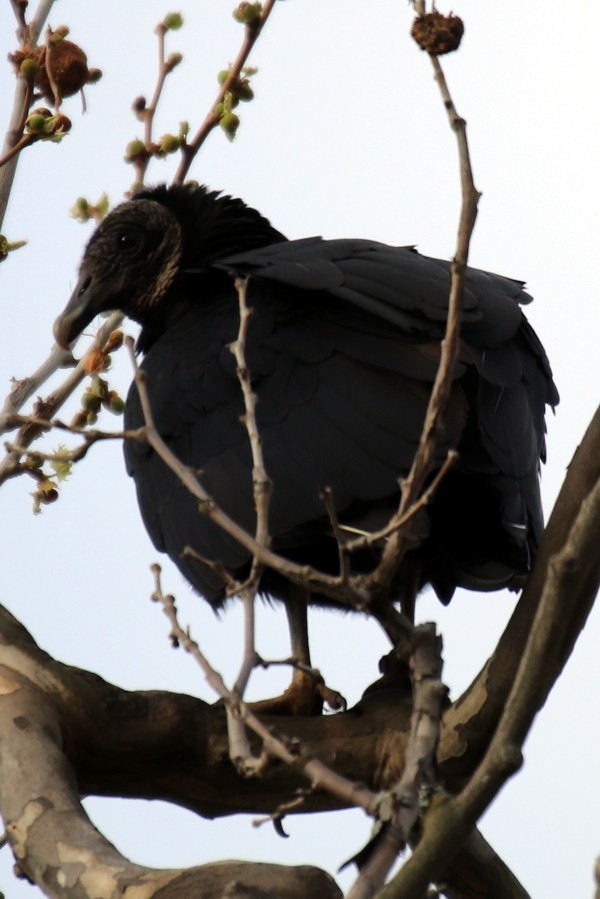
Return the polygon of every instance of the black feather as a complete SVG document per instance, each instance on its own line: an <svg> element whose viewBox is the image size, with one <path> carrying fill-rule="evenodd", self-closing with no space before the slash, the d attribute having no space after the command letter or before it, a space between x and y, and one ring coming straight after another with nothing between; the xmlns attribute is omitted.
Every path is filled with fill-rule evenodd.
<svg viewBox="0 0 600 899"><path fill-rule="evenodd" d="M369 530L382 524L398 503L398 478L406 475L414 456L438 363L447 312L450 277L448 263L422 256L410 247L392 247L365 240L286 240L265 218L239 201L190 185L144 191L109 215L89 243L75 295L57 324L57 336L68 342L99 310L117 306L142 324L140 347L156 426L175 454L185 463L202 471L201 483L227 513L252 533L255 521L248 436L240 419L244 410L233 357L228 348L238 332L238 301L230 273L250 275L249 302L254 310L245 357L258 399L257 414L267 468L274 485L269 521L273 548L291 558L335 571L337 556L320 492L329 486L341 522ZM520 282L469 268L464 298L460 354L437 454L439 465L450 448L459 448L460 462L444 481L420 526L424 541L407 558L397 584L398 594L408 566L419 564L421 586L429 582L445 602L459 585L482 591L521 585L531 565L543 528L538 466L544 457L545 405L559 402L546 355L519 306L530 301ZM249 563L248 552L198 512L197 502L146 444L125 442L126 467L135 480L142 517L156 547L169 554L196 589L215 607L224 602L224 585L213 569L181 555L185 545L222 564L235 576L243 575ZM134 220L143 230L136 257L116 253L115 231ZM136 428L144 422L135 385L127 398L125 427ZM283 598L287 585L273 573L266 573L262 589Z"/></svg>

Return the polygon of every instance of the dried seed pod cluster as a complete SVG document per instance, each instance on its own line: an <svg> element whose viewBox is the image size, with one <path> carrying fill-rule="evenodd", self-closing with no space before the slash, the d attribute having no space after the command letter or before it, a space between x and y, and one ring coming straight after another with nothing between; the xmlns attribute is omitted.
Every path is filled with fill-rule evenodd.
<svg viewBox="0 0 600 899"><path fill-rule="evenodd" d="M457 16L451 14L447 16L435 11L416 18L410 33L421 49L435 56L446 54L455 50L459 47L464 31L463 21Z"/></svg>

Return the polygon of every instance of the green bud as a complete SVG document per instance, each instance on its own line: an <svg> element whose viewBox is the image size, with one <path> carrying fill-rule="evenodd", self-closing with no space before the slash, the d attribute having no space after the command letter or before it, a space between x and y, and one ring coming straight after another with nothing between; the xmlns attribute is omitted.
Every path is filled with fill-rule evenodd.
<svg viewBox="0 0 600 899"><path fill-rule="evenodd" d="M218 72L217 78L219 85L222 86L228 78L230 73L230 69L225 69Z"/></svg>
<svg viewBox="0 0 600 899"><path fill-rule="evenodd" d="M108 386L107 382L96 374L92 375L90 386L89 389L92 395L101 399L106 395Z"/></svg>
<svg viewBox="0 0 600 899"><path fill-rule="evenodd" d="M90 217L90 204L84 197L78 197L69 211L71 216L81 222L87 222Z"/></svg>
<svg viewBox="0 0 600 899"><path fill-rule="evenodd" d="M0 261L3 261L9 253L26 245L28 241L24 240L9 241L4 235L0 234Z"/></svg>
<svg viewBox="0 0 600 899"><path fill-rule="evenodd" d="M229 141L233 141L240 123L239 117L234 112L226 112L221 117L219 123Z"/></svg>
<svg viewBox="0 0 600 899"><path fill-rule="evenodd" d="M168 72L172 72L174 68L180 64L183 58L182 54L178 52L172 52L168 57L165 63L165 70Z"/></svg>
<svg viewBox="0 0 600 899"><path fill-rule="evenodd" d="M38 489L31 494L34 500L33 507L34 514L40 514L42 505L50 504L56 501L59 495L55 483L48 478L38 483Z"/></svg>
<svg viewBox="0 0 600 899"><path fill-rule="evenodd" d="M100 409L101 403L101 398L92 394L90 391L85 391L81 398L81 405L83 410L87 412L96 412Z"/></svg>
<svg viewBox="0 0 600 899"><path fill-rule="evenodd" d="M25 462L26 467L33 470L41 469L43 465L44 460L42 455L34 452L29 452L26 457Z"/></svg>
<svg viewBox="0 0 600 899"><path fill-rule="evenodd" d="M96 213L97 218L101 219L108 213L109 209L109 199L106 193L103 193L95 205Z"/></svg>
<svg viewBox="0 0 600 899"><path fill-rule="evenodd" d="M180 138L171 134L165 134L158 140L158 145L162 153L169 154L176 152L180 147Z"/></svg>
<svg viewBox="0 0 600 899"><path fill-rule="evenodd" d="M125 401L120 397L116 391L110 391L104 403L105 408L106 408L115 415L119 415L123 414L125 406Z"/></svg>
<svg viewBox="0 0 600 899"><path fill-rule="evenodd" d="M233 16L236 21L245 24L250 24L260 18L262 11L262 3L241 2L233 12Z"/></svg>
<svg viewBox="0 0 600 899"><path fill-rule="evenodd" d="M241 101L247 102L251 101L254 97L253 91L248 81L244 79L245 80L240 81L237 90L237 95Z"/></svg>
<svg viewBox="0 0 600 899"><path fill-rule="evenodd" d="M39 134L43 132L47 121L46 117L38 113L32 113L28 118L26 122L26 126L32 133Z"/></svg>
<svg viewBox="0 0 600 899"><path fill-rule="evenodd" d="M72 463L68 458L68 449L62 445L56 449L56 458L49 463L54 472L59 482L67 479L70 475L72 471ZM65 456L65 458L60 458L61 454Z"/></svg>
<svg viewBox="0 0 600 899"><path fill-rule="evenodd" d="M185 144L186 142L189 131L189 122L185 121L179 122L179 132L178 136L181 144Z"/></svg>
<svg viewBox="0 0 600 899"><path fill-rule="evenodd" d="M24 58L20 65L19 70L20 76L27 81L34 81L39 69L37 62L31 58Z"/></svg>
<svg viewBox="0 0 600 899"><path fill-rule="evenodd" d="M169 12L164 18L162 24L165 30L177 30L181 28L184 22L184 18L180 12Z"/></svg>
<svg viewBox="0 0 600 899"><path fill-rule="evenodd" d="M146 158L148 156L148 152L144 143L144 142L136 138L128 143L126 148L125 161L130 162L134 162L138 160Z"/></svg>
<svg viewBox="0 0 600 899"><path fill-rule="evenodd" d="M90 68L88 71L87 83L94 84L98 82L102 78L103 74L102 70L98 68Z"/></svg>

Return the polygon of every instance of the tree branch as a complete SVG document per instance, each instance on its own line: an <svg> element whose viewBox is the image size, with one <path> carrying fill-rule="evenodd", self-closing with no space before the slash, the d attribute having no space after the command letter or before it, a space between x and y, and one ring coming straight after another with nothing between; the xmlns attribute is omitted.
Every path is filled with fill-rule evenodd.
<svg viewBox="0 0 600 899"><path fill-rule="evenodd" d="M535 567L516 610L491 661L496 661L509 631L528 634L516 672L509 659L508 674L512 679L497 727L491 726L483 703L470 722L479 733L491 737L482 760L470 777L462 793L451 799L439 800L425 817L423 839L400 873L381 893L380 899L412 899L423 894L430 882L442 877L445 869L460 849L462 841L506 781L520 766L522 744L536 714L543 705L570 654L592 606L600 583L600 557L596 551L600 524L600 414L598 410L571 464L539 551ZM494 686L484 679L491 669L489 664L469 690L488 697ZM464 714L469 705L460 700L455 703L445 723L452 725L453 714ZM458 752L456 729L445 745L442 738L441 755L447 749Z"/></svg>
<svg viewBox="0 0 600 899"><path fill-rule="evenodd" d="M420 814L421 791L424 786L434 787L435 779L433 772L438 741L443 702L447 695L447 689L441 681L442 664L442 639L437 636L435 624L428 623L417 627L414 634L414 649L410 658L410 670L413 689L413 705L404 765L401 776L379 808L378 817L383 824L380 834L375 838L355 884L348 894L346 899L372 899L383 885L399 854L406 848ZM387 814L381 814L384 802L387 806Z"/></svg>
<svg viewBox="0 0 600 899"><path fill-rule="evenodd" d="M14 427L12 417L53 373L74 362L71 352L60 349L55 343L48 357L31 376L15 382L0 411L0 434L5 433ZM90 355L105 345L111 333L121 324L123 317L121 313L112 313L99 329L88 349L61 385L39 402L38 418L49 420L72 394L87 376L86 361ZM9 451L0 462L0 484L18 471L21 452ZM25 426L19 433L14 442L22 449L30 446L44 430L43 426Z"/></svg>
<svg viewBox="0 0 600 899"><path fill-rule="evenodd" d="M17 78L12 109L1 155L5 158L5 163L0 169L0 229L4 220L19 158L18 154L6 158L21 139L24 126L33 93L27 82L21 78ZM35 14L29 26L25 28L21 26L18 30L19 39L30 48L35 48L38 39L53 4L54 0L40 0Z"/></svg>
<svg viewBox="0 0 600 899"><path fill-rule="evenodd" d="M234 84L239 79L246 61L275 5L275 0L265 0L260 17L245 25L242 45L234 62L229 69L229 73L217 94L210 111L205 118L191 142L185 144L182 148L182 158L173 179L173 183L182 183L187 176L192 163L211 131L218 126L220 118L216 108L222 103Z"/></svg>
<svg viewBox="0 0 600 899"><path fill-rule="evenodd" d="M466 132L466 122L457 113L438 58L429 54L451 127L457 138L461 187L461 205L457 244L451 267L451 281L446 331L441 346L440 362L432 390L418 448L409 473L403 484L400 506L396 516L402 517L418 499L426 479L431 471L447 404L451 390L453 373L459 350L460 320L470 241L475 224L480 193L475 188ZM380 561L372 576L385 596L405 553L409 530L395 530L387 542ZM421 7L420 3L414 3L418 11Z"/></svg>
<svg viewBox="0 0 600 899"><path fill-rule="evenodd" d="M235 862L215 863L187 870L157 870L134 864L124 857L94 827L80 804L75 776L63 753L59 717L51 704L44 702L39 688L10 669L1 666L0 726L3 736L0 758L0 811L5 822L9 840L21 871L41 888L47 896L63 899L77 899L82 895L121 895L139 892L148 898L177 899L191 895L200 899L215 899L226 894L226 886L235 880L239 885L241 894L252 899L304 899L308 883L317 895L337 899L341 894L329 875L313 867L291 868L275 865Z"/></svg>

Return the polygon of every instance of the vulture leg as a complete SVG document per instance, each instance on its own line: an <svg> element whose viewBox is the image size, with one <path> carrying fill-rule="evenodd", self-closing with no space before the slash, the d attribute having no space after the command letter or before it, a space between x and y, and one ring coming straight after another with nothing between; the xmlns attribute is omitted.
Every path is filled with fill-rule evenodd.
<svg viewBox="0 0 600 899"><path fill-rule="evenodd" d="M250 704L254 712L269 715L307 716L322 714L324 702L337 711L345 707L345 701L339 693L327 687L318 671L312 668L311 664L308 631L307 610L310 594L305 588L295 585L290 590L284 602L290 634L291 656L297 665L294 669L290 685L281 696Z"/></svg>

